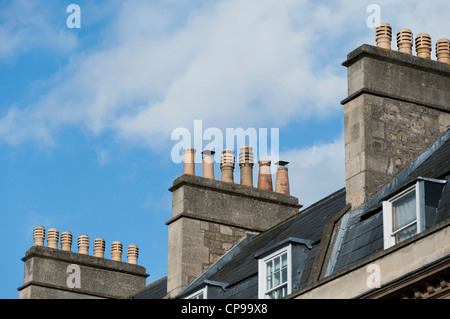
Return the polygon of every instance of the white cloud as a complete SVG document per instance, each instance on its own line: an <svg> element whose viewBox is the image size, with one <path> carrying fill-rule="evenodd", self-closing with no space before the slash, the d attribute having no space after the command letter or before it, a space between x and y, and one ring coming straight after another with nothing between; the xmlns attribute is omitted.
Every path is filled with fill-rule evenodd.
<svg viewBox="0 0 450 319"><path fill-rule="evenodd" d="M289 161L289 175L290 191L291 195L299 198L299 201L305 208L310 205L345 186L345 159L344 138L341 137L333 142L315 145L304 149L295 149L282 153L281 158Z"/></svg>
<svg viewBox="0 0 450 319"><path fill-rule="evenodd" d="M17 57L35 48L44 48L48 50L57 51L64 53L70 52L77 46L78 42L75 35L66 31L66 29L56 22L54 14L51 10L54 5L44 4L38 1L15 0L13 1L6 1L1 5L0 14L0 53L0 62L13 60ZM63 11L60 16L64 26L65 21Z"/></svg>
<svg viewBox="0 0 450 319"><path fill-rule="evenodd" d="M36 105L29 106L26 112L19 113L25 118L3 118L3 140L20 128L25 129L19 136L23 139L33 136L33 130L27 130L22 122L35 122L34 126L44 127L50 132L67 125L79 125L87 127L96 134L110 128L125 140L137 140L154 146L157 141L168 140L173 129L179 126L190 126L195 118L200 118L214 126L254 126L273 121L281 125L293 115L308 116L325 116L329 113L328 103L335 103L344 83L344 79L326 70L313 70L312 56L307 44L309 35L295 30L290 26L299 22L288 17L291 11L300 10L297 2L249 1L225 1L216 6L193 11L184 25L174 27L170 16L163 24L167 29L157 34L137 23L130 23L138 13L137 20L144 21L142 12L150 13L159 10L146 2L133 7L130 3L124 4L113 31L118 31L119 40L101 50L73 57L69 65L48 82L50 89ZM332 89L325 95L321 93L323 85Z"/></svg>
<svg viewBox="0 0 450 319"><path fill-rule="evenodd" d="M364 42L374 43L374 30L369 30L366 25L368 1L356 4L347 0L322 3L312 1L231 0L212 2L187 10L190 2L162 4L145 1L116 2L110 24L105 24L100 32L104 36L98 46L72 56L68 65L48 80L47 88L39 102L32 105L25 105L20 112L12 109L0 120L0 140L20 142L30 138L51 142L55 132L68 126L80 126L95 134L111 131L124 142L157 147L163 145L170 146L170 132L177 127L191 127L195 119L202 119L207 127L265 127L283 126L295 118L325 117L339 114L339 101L346 95L346 81L345 68L339 66L348 52ZM413 16L432 32L449 28L436 1L425 10L422 5L405 6L399 1L380 1L383 17L397 19L394 24L414 27ZM21 43L30 37L17 35ZM438 3L448 7L444 0Z"/></svg>

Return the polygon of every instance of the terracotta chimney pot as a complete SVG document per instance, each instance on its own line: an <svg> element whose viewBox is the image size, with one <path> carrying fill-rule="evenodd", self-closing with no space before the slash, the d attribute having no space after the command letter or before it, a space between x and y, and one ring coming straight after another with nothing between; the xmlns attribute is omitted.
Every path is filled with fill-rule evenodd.
<svg viewBox="0 0 450 319"><path fill-rule="evenodd" d="M272 177L271 170L271 161L267 159L263 159L259 160L259 166L258 183L258 187L259 189L263 189L273 191Z"/></svg>
<svg viewBox="0 0 450 319"><path fill-rule="evenodd" d="M410 29L400 29L397 34L397 41L398 51L404 53L412 55L413 35Z"/></svg>
<svg viewBox="0 0 450 319"><path fill-rule="evenodd" d="M89 253L89 238L88 236L83 234L78 237L78 253L80 254L84 254L88 255Z"/></svg>
<svg viewBox="0 0 450 319"><path fill-rule="evenodd" d="M129 245L127 249L127 259L128 263L133 264L137 264L138 254L139 254L139 250L137 245Z"/></svg>
<svg viewBox="0 0 450 319"><path fill-rule="evenodd" d="M33 231L33 234L34 246L44 246L45 234L45 227L41 226L36 226Z"/></svg>
<svg viewBox="0 0 450 319"><path fill-rule="evenodd" d="M184 169L183 174L190 175L195 175L195 154L196 150L193 148L187 148L183 150L184 156Z"/></svg>
<svg viewBox="0 0 450 319"><path fill-rule="evenodd" d="M253 188L253 168L254 162L253 158L252 147L248 146L241 147L241 148L239 156L239 162L241 173L241 177L240 184L243 185L248 186L252 186Z"/></svg>
<svg viewBox="0 0 450 319"><path fill-rule="evenodd" d="M118 241L114 241L111 245L111 252L112 260L117 261L122 261L122 243Z"/></svg>
<svg viewBox="0 0 450 319"><path fill-rule="evenodd" d="M71 251L72 241L72 236L71 232L65 231L61 233L61 250L64 251Z"/></svg>
<svg viewBox="0 0 450 319"><path fill-rule="evenodd" d="M214 156L215 152L213 151L206 150L202 152L203 162L203 177L205 178L214 179Z"/></svg>
<svg viewBox="0 0 450 319"><path fill-rule="evenodd" d="M57 229L53 228L52 228L48 230L47 235L47 240L48 246L49 248L58 249L59 233Z"/></svg>
<svg viewBox="0 0 450 319"><path fill-rule="evenodd" d="M95 257L104 258L105 246L105 240L102 238L96 238L94 241L94 255Z"/></svg>
<svg viewBox="0 0 450 319"><path fill-rule="evenodd" d="M445 63L449 65L450 65L450 40L448 39L441 39L436 42L436 53L437 61Z"/></svg>
<svg viewBox="0 0 450 319"><path fill-rule="evenodd" d="M415 42L417 56L427 59L431 59L431 52L432 48L431 43L431 38L428 34L422 33L417 36Z"/></svg>
<svg viewBox="0 0 450 319"><path fill-rule="evenodd" d="M222 155L220 167L222 174L221 180L227 182L233 183L234 179L233 174L235 166L235 161L234 150L230 149L225 149L222 151Z"/></svg>
<svg viewBox="0 0 450 319"><path fill-rule="evenodd" d="M276 163L279 166L277 170L276 182L276 186L275 191L276 192L288 195L290 195L289 181L288 174L288 170L286 166L289 162L280 161Z"/></svg>
<svg viewBox="0 0 450 319"><path fill-rule="evenodd" d="M376 28L376 38L377 46L385 50L390 50L391 48L392 31L391 26L387 23L380 23Z"/></svg>

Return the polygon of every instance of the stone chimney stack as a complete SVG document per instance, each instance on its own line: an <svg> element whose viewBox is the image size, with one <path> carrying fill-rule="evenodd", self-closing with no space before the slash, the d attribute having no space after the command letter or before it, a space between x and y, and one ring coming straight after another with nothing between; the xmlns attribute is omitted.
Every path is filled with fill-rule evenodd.
<svg viewBox="0 0 450 319"><path fill-rule="evenodd" d="M193 148L187 148L183 150L184 156L184 167L183 174L190 175L195 175L195 154L196 150Z"/></svg>
<svg viewBox="0 0 450 319"><path fill-rule="evenodd" d="M214 157L215 151L206 150L202 152L203 162L203 177L205 178L214 179Z"/></svg>
<svg viewBox="0 0 450 319"><path fill-rule="evenodd" d="M241 185L249 186L253 187L253 171L254 159L252 151L254 149L250 146L243 146L240 150L239 158L240 172L241 172L240 177L241 177L240 182Z"/></svg>
<svg viewBox="0 0 450 319"><path fill-rule="evenodd" d="M234 176L235 161L234 150L230 149L224 149L222 152L221 164L220 166L222 174L221 180L227 182L234 183L234 179L233 174Z"/></svg>
<svg viewBox="0 0 450 319"><path fill-rule="evenodd" d="M262 159L260 160L259 161L259 165L258 184L258 188L261 189L273 191L272 177L271 170L271 161L267 159Z"/></svg>
<svg viewBox="0 0 450 319"><path fill-rule="evenodd" d="M182 175L173 182L173 186L169 189L172 193L172 218L167 222L168 228L168 257L167 292L169 296L175 296L243 239L262 232L298 213L300 207L298 199L292 196L249 186L253 186L252 177L253 156L249 147L244 147L240 155L241 172L243 185L232 182L232 166L234 162L232 151L224 150L222 158L222 180L215 180L196 176ZM268 189L271 184L270 180L265 179L265 184ZM261 167L271 168L265 162Z"/></svg>
<svg viewBox="0 0 450 319"><path fill-rule="evenodd" d="M99 238L94 239L94 256L89 256L89 237L81 234L78 238L79 253L71 252L72 233L67 231L61 233L61 249L58 249L58 230L54 228L49 229L47 233L47 248L44 244L45 228L41 226L36 226L33 231L34 245L27 251L25 257L21 259L25 262L24 273L24 281L22 286L18 288L20 299L105 299L130 298L145 287L147 275L144 267L137 265L138 249L137 245L129 245L127 254L128 258L128 263L121 262L121 242L113 243L112 255L117 261L109 260L104 258L105 239Z"/></svg>
<svg viewBox="0 0 450 319"><path fill-rule="evenodd" d="M450 126L450 68L445 64L430 60L431 40L427 34L419 34L416 38L416 49L419 56L409 55L392 50L386 50L390 31L386 24L377 28L376 37L377 46L363 45L347 55L347 59L343 64L348 70L348 97L341 102L344 106L346 190L347 201L355 209L363 205L374 196L391 180L444 133ZM409 48L412 35L401 29L398 38L400 42L399 50L406 50L404 46Z"/></svg>
<svg viewBox="0 0 450 319"><path fill-rule="evenodd" d="M290 194L288 171L287 166L288 162L282 161L280 161L275 164L278 165L276 180L276 185L275 192L276 192L288 195Z"/></svg>

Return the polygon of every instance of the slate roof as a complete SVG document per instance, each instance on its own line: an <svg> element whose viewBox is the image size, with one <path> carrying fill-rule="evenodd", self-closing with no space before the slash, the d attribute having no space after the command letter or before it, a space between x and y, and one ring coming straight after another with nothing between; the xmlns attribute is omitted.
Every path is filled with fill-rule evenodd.
<svg viewBox="0 0 450 319"><path fill-rule="evenodd" d="M378 194L363 207L360 209L350 213L344 221L346 225L338 236L337 243L328 267L327 275L344 269L370 256L383 249L383 228L382 201L404 189L421 177L447 180L443 190L437 213L435 224L450 218L450 129L432 145L401 173L396 177Z"/></svg>
<svg viewBox="0 0 450 319"><path fill-rule="evenodd" d="M255 237L237 254L227 263L207 278L211 282L218 282L225 284L226 290L222 298L239 298L250 299L258 297L257 283L258 261L255 254L274 245L283 241L292 240L302 241L310 247L309 253L305 263L301 280L297 289L300 289L307 284L317 250L322 234L324 226L328 220L338 213L346 206L345 195L345 189L341 189L292 217ZM202 282L198 282L197 286L195 282L182 294L186 295L190 292L200 289Z"/></svg>
<svg viewBox="0 0 450 319"><path fill-rule="evenodd" d="M150 284L144 289L132 297L132 299L161 299L165 297L167 293L167 277L164 277Z"/></svg>

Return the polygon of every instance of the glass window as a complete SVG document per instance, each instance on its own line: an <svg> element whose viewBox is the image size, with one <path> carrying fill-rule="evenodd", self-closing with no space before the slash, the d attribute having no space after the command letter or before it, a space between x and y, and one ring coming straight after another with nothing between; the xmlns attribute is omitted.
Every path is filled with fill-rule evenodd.
<svg viewBox="0 0 450 319"><path fill-rule="evenodd" d="M266 297L273 299L278 299L283 297L287 295L287 290L288 272L287 265L288 267L287 258L287 251L267 261L266 262Z"/></svg>
<svg viewBox="0 0 450 319"><path fill-rule="evenodd" d="M393 212L393 234L396 238L396 242L398 243L416 234L417 232L417 223L416 200L416 196L414 190L395 200L392 204Z"/></svg>
<svg viewBox="0 0 450 319"><path fill-rule="evenodd" d="M190 299L204 299L204 295L202 291L201 293L199 293L191 297Z"/></svg>

